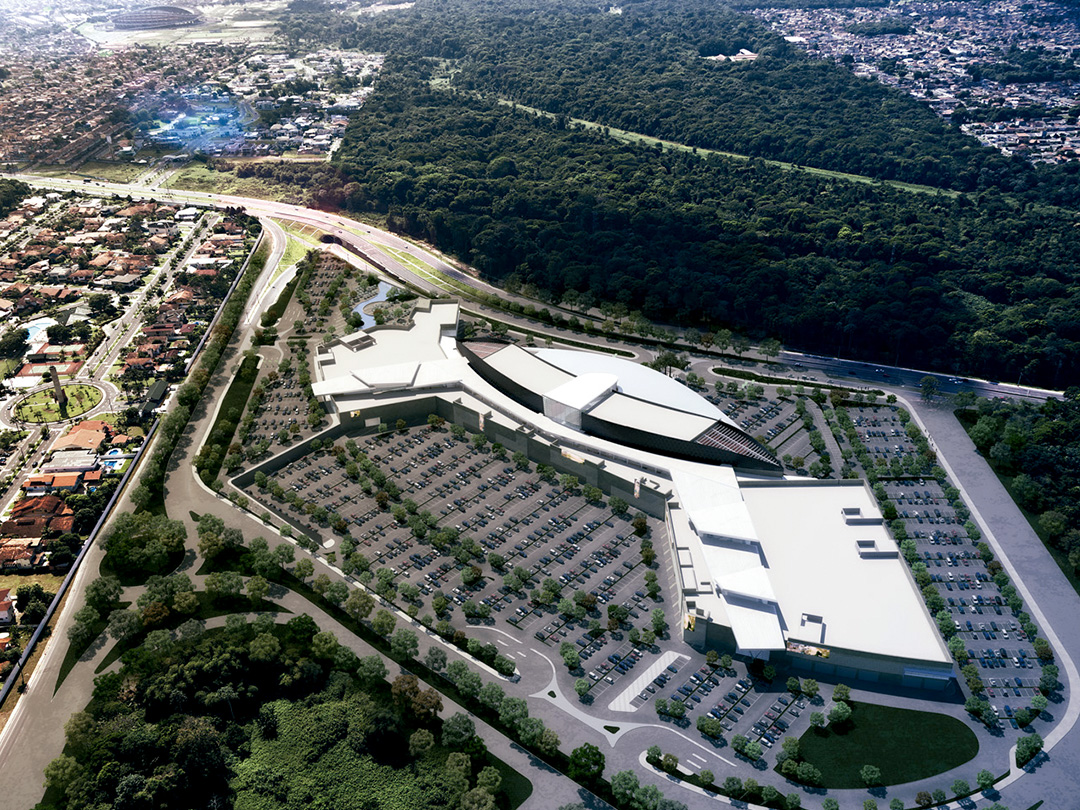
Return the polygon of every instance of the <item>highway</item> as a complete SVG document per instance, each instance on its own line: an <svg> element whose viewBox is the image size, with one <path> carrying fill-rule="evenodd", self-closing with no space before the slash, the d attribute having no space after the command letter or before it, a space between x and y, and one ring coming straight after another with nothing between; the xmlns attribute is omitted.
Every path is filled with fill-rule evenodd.
<svg viewBox="0 0 1080 810"><path fill-rule="evenodd" d="M125 184L37 177L33 175L15 175L16 179L41 187L90 193L112 193L137 196L142 194L181 203L241 207L253 215L290 221L324 230L339 240L353 252L373 259L390 274L415 287L433 294L455 294L454 285L467 287L477 293L544 307L548 305L505 292L461 271L432 250L422 248L391 233L340 215L285 203L237 196L171 189L142 190ZM935 372L792 352L782 352L778 359L787 368L768 372L797 381L801 379L820 379L816 375L870 388L918 390L927 374L937 380L940 393L949 394L969 390L981 397L1015 397L1038 401L1061 396L1061 392L984 380L953 377ZM454 283L419 275L382 248L404 252L435 269ZM694 358L694 370L699 373L711 363L720 364L718 359ZM265 303L266 289L252 295L253 311ZM278 278L273 285L276 292L289 280ZM522 320L500 313L491 313L503 320ZM533 330L545 330L543 323L535 322L529 324Z"/></svg>

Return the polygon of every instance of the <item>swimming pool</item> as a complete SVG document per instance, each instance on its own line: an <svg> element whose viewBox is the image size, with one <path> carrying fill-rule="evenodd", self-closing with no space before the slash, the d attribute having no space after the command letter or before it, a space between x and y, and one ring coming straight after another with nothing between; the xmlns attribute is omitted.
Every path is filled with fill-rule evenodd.
<svg viewBox="0 0 1080 810"><path fill-rule="evenodd" d="M49 327L59 323L54 319L48 317L36 319L25 324L21 327L26 329L28 333L27 341L31 344L35 343L38 339L39 335Z"/></svg>

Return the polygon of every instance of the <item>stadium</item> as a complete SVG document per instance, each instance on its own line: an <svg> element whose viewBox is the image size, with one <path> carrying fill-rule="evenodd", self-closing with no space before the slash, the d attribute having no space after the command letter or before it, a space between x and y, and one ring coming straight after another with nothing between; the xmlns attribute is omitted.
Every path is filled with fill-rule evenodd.
<svg viewBox="0 0 1080 810"><path fill-rule="evenodd" d="M674 577L679 589L683 640L696 647L769 660L820 676L926 689L944 689L953 677L953 662L865 482L787 478L773 455L705 399L665 374L600 352L526 347L496 340L458 340L458 304L448 301L421 301L411 327L376 327L339 338L319 348L312 391L336 417L341 433L403 419L416 423L434 412L514 451L599 488L666 522Z"/></svg>
<svg viewBox="0 0 1080 810"><path fill-rule="evenodd" d="M185 8L174 6L153 6L116 14L112 19L113 27L118 30L144 30L190 26L201 22L201 18L193 12Z"/></svg>

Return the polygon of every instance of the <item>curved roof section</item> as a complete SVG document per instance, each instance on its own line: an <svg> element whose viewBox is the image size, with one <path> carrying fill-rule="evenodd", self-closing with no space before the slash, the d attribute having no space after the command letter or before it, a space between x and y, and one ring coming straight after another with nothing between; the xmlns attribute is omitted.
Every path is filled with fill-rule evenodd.
<svg viewBox="0 0 1080 810"><path fill-rule="evenodd" d="M636 398L715 420L720 420L737 427L723 412L691 389L662 373L632 361L609 355L583 351L540 348L532 352L550 364L574 375L582 375L592 372L600 372L615 375L618 379L618 391Z"/></svg>
<svg viewBox="0 0 1080 810"><path fill-rule="evenodd" d="M567 406L580 410L584 410L612 391L618 383L618 379L615 375L601 372L589 372L576 377L547 392L544 397L555 400Z"/></svg>
<svg viewBox="0 0 1080 810"><path fill-rule="evenodd" d="M774 474L782 469L774 456L708 401L669 376L629 361L598 353L569 350L528 350L518 345L488 340L459 340L459 350L483 379L532 410L555 418L547 403L555 402L578 413L570 425L585 433L619 443L677 457L731 465Z"/></svg>

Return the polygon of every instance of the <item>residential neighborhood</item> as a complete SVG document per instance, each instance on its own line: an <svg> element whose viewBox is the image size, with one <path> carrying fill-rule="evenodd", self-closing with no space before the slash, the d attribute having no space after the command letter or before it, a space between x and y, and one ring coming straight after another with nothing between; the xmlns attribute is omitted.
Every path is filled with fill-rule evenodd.
<svg viewBox="0 0 1080 810"><path fill-rule="evenodd" d="M259 225L248 217L144 200L49 193L21 199L0 222L0 365L4 378L0 417L0 573L65 573L142 445L159 408L186 373L190 361L256 240ZM0 616L18 620L18 610L0 600Z"/></svg>
<svg viewBox="0 0 1080 810"><path fill-rule="evenodd" d="M1008 155L1017 154L1035 162L1060 163L1080 158L1080 129L1077 124L1080 99L1080 74L1074 61L1080 53L1080 28L1075 17L1058 4L1041 0L1007 0L989 7L980 6L977 13L965 4L948 2L891 2L883 6L846 8L763 8L753 12L791 42L820 57L831 58L848 65L858 75L866 76L925 100L938 114L959 124L964 131Z"/></svg>

